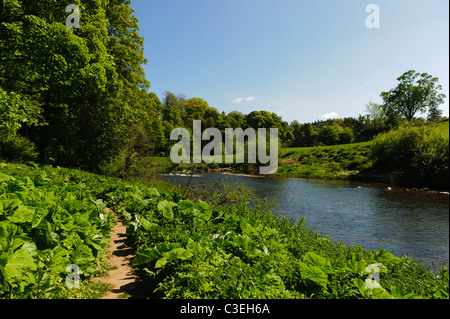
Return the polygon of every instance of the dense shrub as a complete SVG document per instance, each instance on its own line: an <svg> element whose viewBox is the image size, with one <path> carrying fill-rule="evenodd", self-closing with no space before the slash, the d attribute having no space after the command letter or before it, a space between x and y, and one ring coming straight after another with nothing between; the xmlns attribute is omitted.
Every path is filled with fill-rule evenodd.
<svg viewBox="0 0 450 319"><path fill-rule="evenodd" d="M24 137L18 136L14 138L7 138L5 133L0 132L0 158L9 160L14 161L36 161L39 155L33 143Z"/></svg>
<svg viewBox="0 0 450 319"><path fill-rule="evenodd" d="M318 142L323 144L324 145L335 145L339 143L340 139L340 137L338 131L332 126L325 126L321 131L319 135L317 140Z"/></svg>
<svg viewBox="0 0 450 319"><path fill-rule="evenodd" d="M423 126L419 127L405 126L377 136L374 141L373 146L373 153L375 157L377 166L385 169L398 171L403 173L405 177L414 182L423 185L431 186L448 187L449 183L449 139L448 126Z"/></svg>

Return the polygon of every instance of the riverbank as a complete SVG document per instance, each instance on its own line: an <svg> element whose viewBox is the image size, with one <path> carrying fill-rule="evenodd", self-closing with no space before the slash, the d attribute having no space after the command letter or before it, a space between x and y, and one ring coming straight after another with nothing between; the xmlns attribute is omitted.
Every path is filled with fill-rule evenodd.
<svg viewBox="0 0 450 319"><path fill-rule="evenodd" d="M354 175L347 178L340 178L336 179L330 178L321 178L297 177L278 175L256 175L252 174L236 173L229 169L214 169L216 170L198 171L195 172L194 176L198 176L200 174L218 174L228 176L234 176L251 178L262 179L267 179L280 178L291 179L318 180L316 181L325 180L332 180L353 182L359 184L364 185L364 184L368 185L391 192L405 192L445 196L450 196L449 192L445 190L439 190L426 188L422 188L403 186L391 182L391 175L387 174L380 174ZM190 176L193 172L185 170L180 173L168 173L169 175L180 176Z"/></svg>
<svg viewBox="0 0 450 319"><path fill-rule="evenodd" d="M280 166L276 174L278 176L304 178L327 179L346 179L372 167L374 163L372 156L371 142L359 143L329 146L322 146L299 148L283 148L281 151L281 159Z"/></svg>
<svg viewBox="0 0 450 319"><path fill-rule="evenodd" d="M409 127L401 128L401 133L390 132L374 141L327 146L322 146L291 148L281 148L279 156L279 166L277 172L273 175L279 177L354 181L370 183L381 183L410 190L436 191L445 193L449 191L448 181L441 180L448 172L448 138L449 122L445 122L424 127ZM171 165L170 159L166 159L165 172L188 174L193 172L200 173L208 172L241 174L253 176L258 176L258 164L187 164ZM379 162L383 152L390 152L392 156L405 159L400 161L402 165L397 164L392 166L389 162ZM433 132L434 140L418 147L417 144L422 140L427 138L427 134ZM385 141L385 136L396 137L403 142ZM414 146L416 151L407 151ZM447 142L441 140L447 135ZM406 165L407 161L411 161L410 166ZM435 157L430 154L441 154ZM373 152L376 148L378 156ZM381 147L379 139L383 140Z"/></svg>
<svg viewBox="0 0 450 319"><path fill-rule="evenodd" d="M400 172L385 172L372 168L373 162L370 158L370 142L337 146L328 146L305 148L284 148L281 153L281 164L276 174L272 175L262 175L245 172L239 165L197 164L183 164L175 165L171 163L170 158L150 157L139 159L133 165L129 175L130 179L153 182L162 174L189 175L193 174L213 173L236 176L241 176L255 178L296 178L316 180L340 180L371 184L389 191L393 190L411 192L425 192L432 194L448 195L448 189L436 189L411 183L402 179ZM347 168L356 168L350 170Z"/></svg>
<svg viewBox="0 0 450 319"><path fill-rule="evenodd" d="M288 218L294 221L302 220L315 231L331 236L336 243L341 241L347 245L359 245L368 250L384 248L398 257L406 254L426 266L435 269L437 265L448 265L448 195L441 195L423 191L406 191L401 188L391 187L381 184L371 184L347 181L268 177L263 179L244 176L228 175L213 173L201 173L191 179L189 188L185 188L189 181L189 175L164 175L162 179L175 185L180 185L182 190L196 199L211 201L217 197L220 203L224 198L215 193L226 193L242 186L252 189L255 195L269 203L275 203L274 212L280 216Z"/></svg>
<svg viewBox="0 0 450 319"><path fill-rule="evenodd" d="M46 238L47 227L40 227L43 237L28 227L37 221L25 209L23 218L19 218L19 212L12 214L5 206L4 197L13 195L19 192L21 200L30 204L35 203L27 198L37 192L45 195L50 186L52 190L61 189L72 191L83 187L83 194L97 204L92 207L92 201L77 202L76 210L102 224L104 206L111 207L127 224L127 236L136 251L136 257L132 263L146 287L145 296L152 298L259 298L313 298L336 299L359 298L448 298L448 271L444 268L437 277L425 267L408 258L398 258L383 249L370 252L356 246L346 246L312 231L300 222L296 223L273 214L271 207L263 203L246 188L232 188L227 194L229 204L223 207L216 202L191 201L175 190L148 187L141 184L62 168L36 167L13 164L1 164L0 194L6 215L0 218L0 223L21 229L20 238L26 238L39 244L26 261L21 269L33 264L37 267L27 267L27 291L30 296L39 297L43 293L31 278L39 275L39 271L52 271L52 282L58 285L61 292L58 297L77 296L65 291L64 283L67 276L64 267L44 258L49 251L41 251L41 240ZM87 296L92 296L90 277L85 269L93 259L79 258L76 248L66 256L61 265L78 264L84 272L79 283ZM384 265L380 283L381 288L371 287L364 283L368 275L367 267L375 263ZM86 243L85 251L100 249L97 243L85 235L80 227L87 227L88 223L79 225L66 218L64 223L73 228ZM35 214L41 214L46 207L45 200ZM55 236L60 230L52 228L50 235ZM102 240L102 248L109 242L109 238ZM32 188L36 192L24 192L24 188ZM55 218L54 214L48 214L44 219ZM75 200L76 192L69 196ZM61 199L68 198L63 192ZM110 229L109 223L103 230ZM103 261L96 258L95 263ZM5 292L8 296L16 294ZM52 198L60 194L55 192ZM64 209L76 209L71 206Z"/></svg>

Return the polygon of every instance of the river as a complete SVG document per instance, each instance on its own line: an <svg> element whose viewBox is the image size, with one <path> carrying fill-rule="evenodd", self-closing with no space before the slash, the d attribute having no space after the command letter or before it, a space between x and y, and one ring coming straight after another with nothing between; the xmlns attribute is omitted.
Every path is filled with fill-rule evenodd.
<svg viewBox="0 0 450 319"><path fill-rule="evenodd" d="M200 174L192 178L191 185L202 185L225 178L231 183L245 184L253 189L258 196L266 197L271 201L276 200L278 204L276 210L283 216L296 220L305 217L307 224L315 231L319 231L323 236L330 235L334 242L341 241L347 245L358 245L367 250L385 249L399 257L406 255L429 267L439 267L449 264L449 198L445 195L432 194L425 192L408 192L402 189L390 191L378 185L341 181L315 180L276 178L257 178L244 176L213 174ZM186 185L190 176L164 175L163 180L176 184Z"/></svg>

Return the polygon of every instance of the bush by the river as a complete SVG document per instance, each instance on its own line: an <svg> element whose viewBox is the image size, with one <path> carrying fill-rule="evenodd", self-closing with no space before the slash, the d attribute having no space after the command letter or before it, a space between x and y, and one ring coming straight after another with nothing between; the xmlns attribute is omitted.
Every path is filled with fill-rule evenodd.
<svg viewBox="0 0 450 319"><path fill-rule="evenodd" d="M415 127L411 126L403 126L389 132L379 135L374 139L373 148L373 154L375 157L377 166L384 169L401 172L407 180L421 186L440 187L449 188L449 127L447 122L436 125Z"/></svg>

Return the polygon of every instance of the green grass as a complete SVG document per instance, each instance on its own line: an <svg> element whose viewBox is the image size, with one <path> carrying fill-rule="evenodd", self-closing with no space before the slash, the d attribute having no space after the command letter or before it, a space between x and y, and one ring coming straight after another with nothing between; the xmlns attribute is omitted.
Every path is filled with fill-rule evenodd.
<svg viewBox="0 0 450 319"><path fill-rule="evenodd" d="M437 128L438 127L443 130L443 131L448 133L449 131L450 126L450 122L448 121L443 121L445 122L441 122L437 124Z"/></svg>
<svg viewBox="0 0 450 319"><path fill-rule="evenodd" d="M278 170L277 175L289 177L330 179L345 179L357 174L361 171L372 167L373 161L371 147L372 142L364 142L359 143L331 146L323 146L299 148L283 148L281 152L281 166Z"/></svg>

